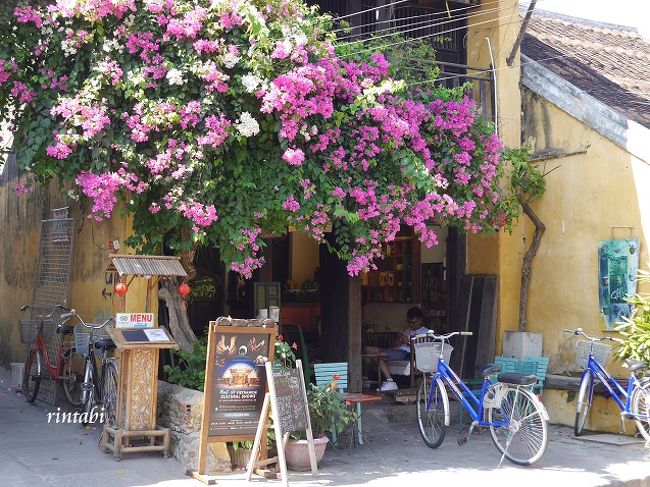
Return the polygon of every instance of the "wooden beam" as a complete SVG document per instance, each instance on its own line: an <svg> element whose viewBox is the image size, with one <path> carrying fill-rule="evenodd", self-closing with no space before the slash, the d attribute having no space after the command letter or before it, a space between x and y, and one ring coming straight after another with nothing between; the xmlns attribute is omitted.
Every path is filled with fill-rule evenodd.
<svg viewBox="0 0 650 487"><path fill-rule="evenodd" d="M362 388L361 331L361 285L359 276L348 278L348 312L347 316L348 326L348 392L361 392Z"/></svg>

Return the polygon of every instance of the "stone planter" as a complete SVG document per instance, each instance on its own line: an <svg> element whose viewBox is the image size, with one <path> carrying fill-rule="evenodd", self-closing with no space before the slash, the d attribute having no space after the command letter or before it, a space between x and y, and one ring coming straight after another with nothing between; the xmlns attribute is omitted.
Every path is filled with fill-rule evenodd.
<svg viewBox="0 0 650 487"><path fill-rule="evenodd" d="M170 428L172 454L184 464L187 469L194 470L198 468L199 443L204 393L162 381L158 382L158 408L157 413L159 426ZM231 472L231 460L225 443L212 443L208 446L206 468L206 472Z"/></svg>
<svg viewBox="0 0 650 487"><path fill-rule="evenodd" d="M252 453L252 449L250 449L239 447L235 449L232 445L228 444L227 449L231 459L232 469L245 469L247 466L250 459Z"/></svg>
<svg viewBox="0 0 650 487"><path fill-rule="evenodd" d="M309 457L308 445L307 440L297 440L289 439L287 443L285 451L287 466L290 470L297 471L308 471L311 469ZM314 441L317 465L320 462L324 455L329 439L325 436L317 438L315 438Z"/></svg>
<svg viewBox="0 0 650 487"><path fill-rule="evenodd" d="M514 357L520 360L524 360L525 357L539 357L542 355L543 343L542 334L533 332L507 331L504 333L503 344L503 356Z"/></svg>

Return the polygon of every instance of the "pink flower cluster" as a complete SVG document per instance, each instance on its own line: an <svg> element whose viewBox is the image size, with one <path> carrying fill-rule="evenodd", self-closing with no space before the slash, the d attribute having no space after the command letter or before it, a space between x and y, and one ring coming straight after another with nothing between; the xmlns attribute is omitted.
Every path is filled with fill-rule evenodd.
<svg viewBox="0 0 650 487"><path fill-rule="evenodd" d="M97 20L112 15L119 19L129 12L136 12L135 0L85 0L81 1L73 0L56 0L56 10L61 13L64 17L73 17L77 15L91 21Z"/></svg>
<svg viewBox="0 0 650 487"><path fill-rule="evenodd" d="M122 168L116 172L107 172L100 174L95 174L88 172L83 172L78 175L76 179L76 184L80 187L83 194L92 200L93 204L91 211L95 220L100 221L104 219L110 218L112 212L117 201L117 193L123 188L141 193L145 191L147 187L147 183L141 182L135 174L126 172L124 168Z"/></svg>
<svg viewBox="0 0 650 487"><path fill-rule="evenodd" d="M208 227L218 220L218 217L216 209L214 205L205 205L192 199L187 200L189 201L181 203L178 207L178 210L187 218L193 222L193 229L195 233L199 233L201 227Z"/></svg>
<svg viewBox="0 0 650 487"><path fill-rule="evenodd" d="M40 15L34 8L30 6L24 7L16 7L14 13L15 18L18 23L26 23L33 22L39 30L42 26L42 19Z"/></svg>
<svg viewBox="0 0 650 487"><path fill-rule="evenodd" d="M298 166L302 165L303 161L305 160L305 156L304 152L300 149L296 148L287 148L281 158L291 166Z"/></svg>

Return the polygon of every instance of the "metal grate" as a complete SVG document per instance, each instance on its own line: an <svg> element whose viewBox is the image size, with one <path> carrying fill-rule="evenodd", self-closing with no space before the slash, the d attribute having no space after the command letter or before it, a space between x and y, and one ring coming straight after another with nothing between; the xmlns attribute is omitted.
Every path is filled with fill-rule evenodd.
<svg viewBox="0 0 650 487"><path fill-rule="evenodd" d="M74 220L67 217L67 208L53 210L54 218L42 221L38 264L32 309L31 321L38 320L38 315L49 314L54 306L61 304L66 305L68 298L74 230ZM58 316L54 316L51 320L45 321L43 331L50 365L55 367L57 358L62 343L63 335L56 333L56 324L60 321ZM38 394L39 400L51 405L57 405L59 385L55 380L43 379Z"/></svg>
<svg viewBox="0 0 650 487"><path fill-rule="evenodd" d="M70 274L70 266L73 243L73 219L68 218L43 220L41 226L41 233L38 269L33 302L35 307L50 308L58 304L67 304Z"/></svg>

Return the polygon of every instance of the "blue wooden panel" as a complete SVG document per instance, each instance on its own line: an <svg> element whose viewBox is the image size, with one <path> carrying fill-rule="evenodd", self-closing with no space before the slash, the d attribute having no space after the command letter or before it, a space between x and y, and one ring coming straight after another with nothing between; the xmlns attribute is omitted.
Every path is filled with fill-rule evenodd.
<svg viewBox="0 0 650 487"><path fill-rule="evenodd" d="M340 390L344 391L347 389L348 381L348 366L347 362L341 362L339 363L326 363L314 364L314 371L317 385L321 385L333 382L337 382L336 383ZM334 381L333 379L333 376L337 376L341 379Z"/></svg>

